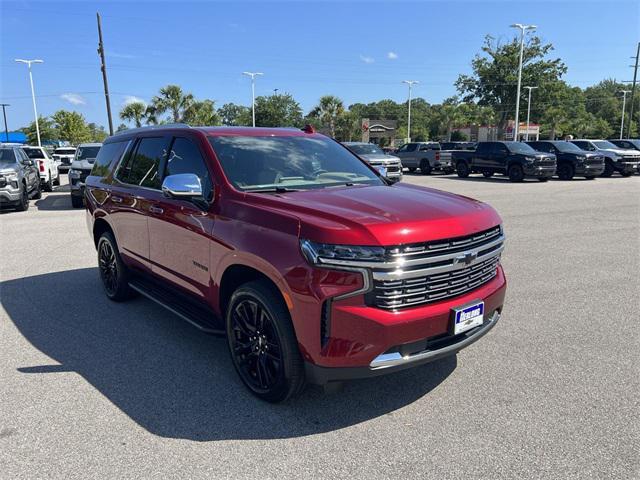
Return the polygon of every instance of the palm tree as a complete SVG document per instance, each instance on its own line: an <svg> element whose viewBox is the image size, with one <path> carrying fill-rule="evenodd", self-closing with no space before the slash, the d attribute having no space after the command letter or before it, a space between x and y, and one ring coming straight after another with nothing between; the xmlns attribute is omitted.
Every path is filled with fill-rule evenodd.
<svg viewBox="0 0 640 480"><path fill-rule="evenodd" d="M183 121L184 112L194 103L194 96L190 93L184 93L180 87L176 85L168 85L160 89L158 96L152 98L153 115L162 114L169 111L175 124Z"/></svg>
<svg viewBox="0 0 640 480"><path fill-rule="evenodd" d="M127 104L121 110L119 115L122 120L133 122L137 128L142 127L142 122L145 117L147 108L143 102L136 101Z"/></svg>
<svg viewBox="0 0 640 480"><path fill-rule="evenodd" d="M321 97L317 106L311 111L310 115L319 119L322 123L326 125L328 124L330 128L331 136L335 138L336 132L336 123L338 119L345 111L343 101L337 97L332 95L326 95Z"/></svg>

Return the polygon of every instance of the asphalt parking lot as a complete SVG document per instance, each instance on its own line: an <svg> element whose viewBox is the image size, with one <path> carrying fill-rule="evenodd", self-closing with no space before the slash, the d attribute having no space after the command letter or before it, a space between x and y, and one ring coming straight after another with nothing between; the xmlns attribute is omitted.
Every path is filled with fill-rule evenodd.
<svg viewBox="0 0 640 480"><path fill-rule="evenodd" d="M99 282L94 248L85 226L84 211L72 209L65 186L35 202L27 213L0 213L0 478L404 478L522 478L533 479L638 478L640 472L640 349L639 317L640 227L640 177L513 184L501 177L493 179L406 175L405 181L464 194L491 203L502 215L508 240L503 262L509 283L504 318L490 334L455 357L395 375L347 384L341 392L326 394L314 387L297 399L285 405L267 405L247 393L234 372L223 339L204 335L143 297L122 305L107 301Z"/></svg>

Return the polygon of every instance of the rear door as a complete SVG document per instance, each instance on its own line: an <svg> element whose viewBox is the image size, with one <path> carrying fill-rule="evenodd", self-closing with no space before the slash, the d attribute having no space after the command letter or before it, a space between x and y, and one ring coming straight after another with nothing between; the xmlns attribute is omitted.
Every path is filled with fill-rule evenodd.
<svg viewBox="0 0 640 480"><path fill-rule="evenodd" d="M506 172L508 160L510 153L507 147L504 143L500 142L494 142L488 166L495 171L502 171Z"/></svg>
<svg viewBox="0 0 640 480"><path fill-rule="evenodd" d="M206 301L211 287L210 278L210 258L211 236L213 229L213 216L208 215L208 206L204 204L182 199L175 199L159 196L152 203L148 219L150 247L150 257L153 273L169 281L200 299ZM206 162L197 138L185 135L174 137L164 168L163 177L187 173L195 174L200 179L205 199L213 199L213 184L210 170Z"/></svg>
<svg viewBox="0 0 640 480"><path fill-rule="evenodd" d="M492 154L494 142L483 142L479 143L472 157L472 166L475 168L485 168L491 166Z"/></svg>
<svg viewBox="0 0 640 480"><path fill-rule="evenodd" d="M108 202L109 211L115 228L120 251L132 263L144 270L151 270L149 259L149 241L148 218L150 208L161 196L161 167L164 163L171 139L169 136L139 137L131 153L122 161L116 173Z"/></svg>
<svg viewBox="0 0 640 480"><path fill-rule="evenodd" d="M404 145L400 148L396 154L401 159L403 167L416 168L419 166L418 163L416 153L417 155L418 144L414 143L409 143Z"/></svg>

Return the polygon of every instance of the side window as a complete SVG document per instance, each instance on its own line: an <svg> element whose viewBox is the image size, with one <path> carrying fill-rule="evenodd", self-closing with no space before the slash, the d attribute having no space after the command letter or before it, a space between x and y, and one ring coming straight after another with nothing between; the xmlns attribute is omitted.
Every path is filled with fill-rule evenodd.
<svg viewBox="0 0 640 480"><path fill-rule="evenodd" d="M504 144L500 143L495 143L494 146L494 152L500 154L506 154L508 153L508 149L507 148Z"/></svg>
<svg viewBox="0 0 640 480"><path fill-rule="evenodd" d="M418 144L413 143L411 144L406 145L406 150L407 152L411 152L416 151L417 145Z"/></svg>
<svg viewBox="0 0 640 480"><path fill-rule="evenodd" d="M161 185L160 175L159 171L160 165L166 156L168 145L168 138L164 137L152 137L150 138L142 138L139 142L136 151L129 159L123 173L118 172L119 178L123 181L130 184L143 186L149 188L160 189Z"/></svg>
<svg viewBox="0 0 640 480"><path fill-rule="evenodd" d="M481 154L483 154L490 153L491 149L491 143L485 142L481 143L479 143L476 149L476 153Z"/></svg>
<svg viewBox="0 0 640 480"><path fill-rule="evenodd" d="M122 156L127 145L128 145L129 141L125 141L109 143L102 146L99 151L93 166L91 173L91 175L96 176L104 177L108 175L110 166L113 160L119 160Z"/></svg>
<svg viewBox="0 0 640 480"><path fill-rule="evenodd" d="M205 199L210 199L212 184L205 161L196 144L187 138L176 137L174 141L166 163L165 176L188 173L195 174L200 179L203 191L203 195Z"/></svg>
<svg viewBox="0 0 640 480"><path fill-rule="evenodd" d="M407 151L407 144L405 144L401 146L397 151L397 153L399 153Z"/></svg>

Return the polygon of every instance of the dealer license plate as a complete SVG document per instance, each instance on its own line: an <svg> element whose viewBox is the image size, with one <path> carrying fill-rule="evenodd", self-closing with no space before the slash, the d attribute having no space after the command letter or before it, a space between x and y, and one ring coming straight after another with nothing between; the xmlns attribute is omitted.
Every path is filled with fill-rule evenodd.
<svg viewBox="0 0 640 480"><path fill-rule="evenodd" d="M479 302L470 305L453 309L454 315L453 319L454 323L453 334L456 335L464 332L483 324L484 318L484 302Z"/></svg>

